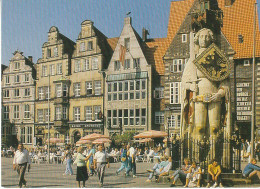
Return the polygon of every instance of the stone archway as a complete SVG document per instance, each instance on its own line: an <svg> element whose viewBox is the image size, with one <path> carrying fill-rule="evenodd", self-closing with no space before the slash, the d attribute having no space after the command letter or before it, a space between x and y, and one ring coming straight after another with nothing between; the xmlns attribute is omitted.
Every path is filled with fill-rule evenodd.
<svg viewBox="0 0 260 189"><path fill-rule="evenodd" d="M77 131L73 134L74 142L75 144L78 140L79 142L79 140L81 137L81 135L79 131Z"/></svg>

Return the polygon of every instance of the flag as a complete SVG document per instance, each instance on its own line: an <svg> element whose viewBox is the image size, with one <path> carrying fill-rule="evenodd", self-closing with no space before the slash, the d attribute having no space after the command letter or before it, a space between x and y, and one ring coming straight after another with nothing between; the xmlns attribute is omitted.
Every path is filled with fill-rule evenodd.
<svg viewBox="0 0 260 189"><path fill-rule="evenodd" d="M120 45L119 59L122 64L123 68L124 67L124 63L125 59L126 48L122 45Z"/></svg>

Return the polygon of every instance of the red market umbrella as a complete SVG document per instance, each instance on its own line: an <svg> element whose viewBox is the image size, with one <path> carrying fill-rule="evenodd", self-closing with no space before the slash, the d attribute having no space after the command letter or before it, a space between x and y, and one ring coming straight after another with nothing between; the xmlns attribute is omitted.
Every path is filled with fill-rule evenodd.
<svg viewBox="0 0 260 189"><path fill-rule="evenodd" d="M84 136L86 137L81 138L81 140L94 140L100 138L108 138L110 137L101 134L95 133L92 134Z"/></svg>
<svg viewBox="0 0 260 189"><path fill-rule="evenodd" d="M165 137L169 135L167 133L162 131L150 130L151 131L146 131L139 134L133 137L136 138L156 138Z"/></svg>
<svg viewBox="0 0 260 189"><path fill-rule="evenodd" d="M81 144L92 143L92 141L88 140L80 140L75 143L77 144Z"/></svg>
<svg viewBox="0 0 260 189"><path fill-rule="evenodd" d="M50 138L50 144L51 143L64 143L64 140L63 139L55 138ZM49 142L48 138L46 141L47 144Z"/></svg>
<svg viewBox="0 0 260 189"><path fill-rule="evenodd" d="M109 143L113 142L109 139L107 138L100 138L95 140L94 139L93 144L98 144Z"/></svg>
<svg viewBox="0 0 260 189"><path fill-rule="evenodd" d="M140 140L137 142L142 143L151 142L153 140L151 138L147 138L145 139Z"/></svg>

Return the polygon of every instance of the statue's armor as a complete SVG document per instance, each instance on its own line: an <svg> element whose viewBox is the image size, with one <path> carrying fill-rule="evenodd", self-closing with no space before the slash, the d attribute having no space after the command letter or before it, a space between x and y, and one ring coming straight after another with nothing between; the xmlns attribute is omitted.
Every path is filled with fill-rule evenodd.
<svg viewBox="0 0 260 189"><path fill-rule="evenodd" d="M218 92L218 84L217 82L213 82L207 79L205 75L199 70L197 68L197 76L199 80L198 85L198 90L199 88L197 95L204 95L216 93Z"/></svg>

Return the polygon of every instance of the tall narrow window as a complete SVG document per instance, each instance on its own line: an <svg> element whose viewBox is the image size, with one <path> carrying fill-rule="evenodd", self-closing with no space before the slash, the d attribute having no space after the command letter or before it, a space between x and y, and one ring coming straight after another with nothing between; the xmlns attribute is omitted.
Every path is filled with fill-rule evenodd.
<svg viewBox="0 0 260 189"><path fill-rule="evenodd" d="M80 122L80 107L74 107L74 121L78 122L79 120Z"/></svg>
<svg viewBox="0 0 260 189"><path fill-rule="evenodd" d="M81 67L80 60L75 60L75 72L80 72L81 71Z"/></svg>
<svg viewBox="0 0 260 189"><path fill-rule="evenodd" d="M57 66L57 74L60 75L62 74L62 63L58 63Z"/></svg>
<svg viewBox="0 0 260 189"><path fill-rule="evenodd" d="M4 96L4 98L9 98L9 90L3 90Z"/></svg>
<svg viewBox="0 0 260 189"><path fill-rule="evenodd" d="M15 81L16 83L20 83L20 76L18 75L15 76Z"/></svg>
<svg viewBox="0 0 260 189"><path fill-rule="evenodd" d="M38 94L39 100L43 100L44 98L44 96L43 87L39 87L38 90Z"/></svg>
<svg viewBox="0 0 260 189"><path fill-rule="evenodd" d="M10 80L9 76L5 76L5 80L6 84L10 84Z"/></svg>
<svg viewBox="0 0 260 189"><path fill-rule="evenodd" d="M85 43L83 42L81 43L80 44L80 52L81 52L85 51Z"/></svg>
<svg viewBox="0 0 260 189"><path fill-rule="evenodd" d="M90 70L90 66L89 59L85 59L84 61L84 65L85 71Z"/></svg>
<svg viewBox="0 0 260 189"><path fill-rule="evenodd" d="M51 56L51 49L47 49L47 58L50 58Z"/></svg>
<svg viewBox="0 0 260 189"><path fill-rule="evenodd" d="M4 114L4 120L8 120L9 118L9 106L3 106Z"/></svg>
<svg viewBox="0 0 260 189"><path fill-rule="evenodd" d="M50 87L45 87L46 99L50 99Z"/></svg>
<svg viewBox="0 0 260 189"><path fill-rule="evenodd" d="M30 88L25 88L24 91L24 96L26 97L30 96Z"/></svg>
<svg viewBox="0 0 260 189"><path fill-rule="evenodd" d="M101 110L101 106L94 106L94 108L95 120L99 120L99 113Z"/></svg>
<svg viewBox="0 0 260 189"><path fill-rule="evenodd" d="M19 62L15 62L15 70L21 69L20 68L20 63Z"/></svg>
<svg viewBox="0 0 260 189"><path fill-rule="evenodd" d="M92 70L97 70L98 68L98 57L92 57Z"/></svg>
<svg viewBox="0 0 260 189"><path fill-rule="evenodd" d="M49 66L49 72L51 76L55 75L55 65L53 64Z"/></svg>
<svg viewBox="0 0 260 189"><path fill-rule="evenodd" d="M15 97L19 97L20 96L19 91L19 89L15 89L14 92L15 92L14 95Z"/></svg>
<svg viewBox="0 0 260 189"><path fill-rule="evenodd" d="M68 107L63 107L62 110L63 110L62 114L62 118L66 120L67 118L67 113L68 115L67 108Z"/></svg>
<svg viewBox="0 0 260 189"><path fill-rule="evenodd" d="M88 43L87 49L88 51L93 50L93 43L94 42L90 41Z"/></svg>
<svg viewBox="0 0 260 189"><path fill-rule="evenodd" d="M130 67L130 59L125 59L124 64L124 69L129 69Z"/></svg>
<svg viewBox="0 0 260 189"><path fill-rule="evenodd" d="M55 46L53 50L54 52L54 57L58 57L58 48L56 47Z"/></svg>
<svg viewBox="0 0 260 189"><path fill-rule="evenodd" d="M27 127L27 143L30 144L32 143L32 127Z"/></svg>
<svg viewBox="0 0 260 189"><path fill-rule="evenodd" d="M179 104L180 102L180 82L174 82L170 84L170 103L173 104Z"/></svg>
<svg viewBox="0 0 260 189"><path fill-rule="evenodd" d="M61 107L57 107L56 106L55 111L56 120L61 120Z"/></svg>
<svg viewBox="0 0 260 189"><path fill-rule="evenodd" d="M60 84L56 84L56 97L61 97L62 95L62 85Z"/></svg>
<svg viewBox="0 0 260 189"><path fill-rule="evenodd" d="M187 34L182 34L182 43L186 43L187 41Z"/></svg>
<svg viewBox="0 0 260 189"><path fill-rule="evenodd" d="M130 109L130 125L134 125L134 109Z"/></svg>
<svg viewBox="0 0 260 189"><path fill-rule="evenodd" d="M74 94L76 97L80 96L80 83L75 83L74 86Z"/></svg>
<svg viewBox="0 0 260 189"><path fill-rule="evenodd" d="M125 45L126 50L129 50L130 46L130 38L126 38L124 39Z"/></svg>
<svg viewBox="0 0 260 189"><path fill-rule="evenodd" d="M128 125L128 118L129 120L128 113L128 109L124 109L124 125Z"/></svg>
<svg viewBox="0 0 260 189"><path fill-rule="evenodd" d="M94 82L95 84L95 95L101 95L101 81L96 81Z"/></svg>
<svg viewBox="0 0 260 189"><path fill-rule="evenodd" d="M114 70L116 71L120 70L120 61L114 61Z"/></svg>
<svg viewBox="0 0 260 189"><path fill-rule="evenodd" d="M140 125L140 109L135 109L135 125Z"/></svg>
<svg viewBox="0 0 260 189"><path fill-rule="evenodd" d="M87 106L86 108L85 106L85 117L86 121L91 121L92 119L92 107L91 106Z"/></svg>
<svg viewBox="0 0 260 189"><path fill-rule="evenodd" d="M26 128L24 127L22 128L21 129L21 141L22 143L26 143L25 138L26 140L25 134L26 136Z"/></svg>
<svg viewBox="0 0 260 189"><path fill-rule="evenodd" d="M141 125L146 125L146 109L141 109Z"/></svg>
<svg viewBox="0 0 260 189"><path fill-rule="evenodd" d="M44 65L42 67L42 77L48 76L47 75L47 67L48 66Z"/></svg>
<svg viewBox="0 0 260 189"><path fill-rule="evenodd" d="M140 58L134 58L133 61L133 67L136 68L140 68Z"/></svg>
<svg viewBox="0 0 260 189"><path fill-rule="evenodd" d="M175 115L170 115L172 116L168 117L168 120L167 120L169 128L174 128L175 126Z"/></svg>
<svg viewBox="0 0 260 189"><path fill-rule="evenodd" d="M67 97L68 95L68 85L67 84L63 84L63 97Z"/></svg>
<svg viewBox="0 0 260 189"><path fill-rule="evenodd" d="M92 82L86 82L86 94L88 95L92 95Z"/></svg>
<svg viewBox="0 0 260 189"><path fill-rule="evenodd" d="M48 109L44 109L44 118L45 122L48 122L49 121L50 113L52 111L48 111Z"/></svg>
<svg viewBox="0 0 260 189"><path fill-rule="evenodd" d="M27 105L24 105L24 118L26 119L30 118L30 108L29 104L25 104Z"/></svg>
<svg viewBox="0 0 260 189"><path fill-rule="evenodd" d="M19 117L19 105L14 105L14 119L18 119Z"/></svg>
<svg viewBox="0 0 260 189"><path fill-rule="evenodd" d="M25 82L29 82L29 74L25 74Z"/></svg>

